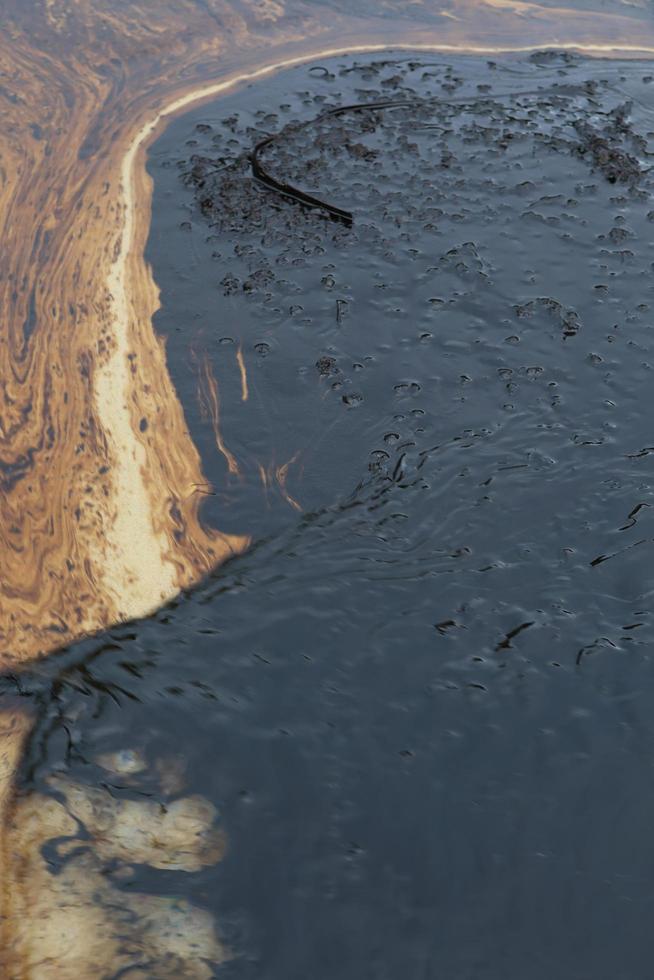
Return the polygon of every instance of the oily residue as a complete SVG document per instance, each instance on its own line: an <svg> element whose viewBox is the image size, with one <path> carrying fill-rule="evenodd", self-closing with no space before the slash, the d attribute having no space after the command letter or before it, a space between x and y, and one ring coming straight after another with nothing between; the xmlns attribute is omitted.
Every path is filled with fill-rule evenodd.
<svg viewBox="0 0 654 980"><path fill-rule="evenodd" d="M598 67L569 54L480 64L472 59L323 58L325 71L298 70L202 115L192 148L156 144L152 166L167 152L175 206L187 212L159 257L149 248L165 298L153 332L159 292L143 254L149 229L151 186L144 155L168 118L225 87L216 77L216 53L265 70L273 40L285 62L290 30L282 5L233 5L233 19L194 2L152 12L137 2L123 21L90 2L70 8L53 0L37 12L10 7L2 54L12 88L3 94L7 336L2 408L5 570L2 585L4 663L23 662L115 621L147 613L267 530L266 545L158 615L3 682L1 965L7 976L142 975L208 977L240 949L239 968L319 976L426 970L465 976L471 942L434 947L434 922L484 891L448 849L437 784L465 707L497 731L493 708L534 673L590 667L607 652L640 651L650 628L638 562L648 550L647 513L639 514L638 539L614 546L605 501L614 494L621 521L649 494L639 451L649 445L637 396L647 370L647 297L643 292L650 191L643 65ZM276 182L315 197L328 186L354 219L339 226L252 181L247 155L273 132L265 163ZM599 51L630 37L624 15L569 18L575 44L592 34ZM201 405L185 375L190 331L202 332ZM320 27L334 46L348 20L298 20L298 42ZM459 881L466 892L436 901L428 889L438 880ZM280 506L262 507L259 475L264 467ZM189 295L165 263L190 263ZM431 34L459 46L466 29L442 32L440 19ZM101 20L103 59L89 40ZM23 758L24 795L11 781ZM470 796L493 802L493 787ZM229 612L216 596L239 598ZM545 530L534 538L534 511Z"/></svg>
<svg viewBox="0 0 654 980"><path fill-rule="evenodd" d="M239 466L234 456L226 446L221 432L220 405L220 399L217 382L209 360L206 356L202 359L200 368L199 395L201 409L205 417L210 419L213 429L217 448L227 464L229 474L233 476L239 476Z"/></svg>
<svg viewBox="0 0 654 980"><path fill-rule="evenodd" d="M403 43L492 53L503 48L524 50L558 41L565 23L565 47L585 46L597 53L654 50L652 26L620 3L594 10L520 4L519 19L512 4L458 2L456 11L431 4L382 4L366 17L326 4L247 0L130 3L128 14L109 0L7 1L0 44L2 145L0 168L4 251L1 299L7 327L1 354L0 469L4 478L0 530L4 559L0 599L0 635L3 663L28 660L120 619L145 613L245 544L250 528L240 528L230 541L200 525L195 487L203 482L201 463L189 438L176 395L168 383L164 351L150 328L158 291L141 257L148 229L150 188L143 171L145 149L170 114L181 112L192 100L220 92L228 78L254 78L271 66L340 49ZM146 439L138 426L142 418L149 419Z"/></svg>
<svg viewBox="0 0 654 980"><path fill-rule="evenodd" d="M242 350L243 349L239 346L236 353L236 357L241 377L241 398L244 402L248 400L249 396L249 390L246 365Z"/></svg>

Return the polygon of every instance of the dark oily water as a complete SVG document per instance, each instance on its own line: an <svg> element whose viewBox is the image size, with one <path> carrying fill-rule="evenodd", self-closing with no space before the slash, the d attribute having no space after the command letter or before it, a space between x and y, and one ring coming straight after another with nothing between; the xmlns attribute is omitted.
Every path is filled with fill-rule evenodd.
<svg viewBox="0 0 654 980"><path fill-rule="evenodd" d="M523 59L343 58L289 71L174 122L150 153L156 195L148 254L163 294L155 325L166 338L171 371L206 468L205 520L225 530L255 534L253 549L154 617L76 646L20 683L42 712L25 773L28 783L47 793L53 771L125 799L202 793L218 808L229 849L220 865L193 872L106 868L120 889L182 897L213 912L233 958L216 972L220 977L333 980L429 978L613 980L648 976L654 876L649 846L654 813L651 570L654 553L652 386L652 220L650 139L654 125L651 68L544 53ZM259 160L273 178L352 214L351 226L252 180L249 153L273 133ZM113 752L148 760L139 778L111 778L95 762ZM328 114L329 109L375 102L400 104Z"/></svg>

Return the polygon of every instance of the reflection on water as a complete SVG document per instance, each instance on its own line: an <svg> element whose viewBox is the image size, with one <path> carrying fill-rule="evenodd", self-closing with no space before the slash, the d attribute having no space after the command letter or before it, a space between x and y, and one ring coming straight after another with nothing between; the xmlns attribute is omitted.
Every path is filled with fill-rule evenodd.
<svg viewBox="0 0 654 980"><path fill-rule="evenodd" d="M69 899L69 917L52 923L70 942L72 921L85 937L105 929L116 976L335 977L605 978L646 976L652 904L648 844L654 806L650 772L652 674L650 422L653 205L651 199L652 73L649 64L596 62L548 53L522 58L367 57L334 59L286 73L175 121L150 153L156 193L148 254L163 294L156 325L166 338L169 366L207 475L203 518L234 533L254 532L254 548L151 618L86 641L5 685L6 699L32 705L39 719L23 765L28 794L15 833L32 834L30 888ZM350 229L253 184L247 153L264 134L283 132L265 153L273 175L354 213ZM386 99L412 104L328 118L326 107ZM32 913L23 941L42 951L56 933L36 932Z"/></svg>

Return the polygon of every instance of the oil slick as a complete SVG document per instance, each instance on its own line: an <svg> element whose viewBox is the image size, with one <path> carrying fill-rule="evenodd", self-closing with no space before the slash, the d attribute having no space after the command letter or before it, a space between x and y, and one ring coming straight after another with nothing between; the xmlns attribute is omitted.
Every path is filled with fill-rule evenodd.
<svg viewBox="0 0 654 980"><path fill-rule="evenodd" d="M654 29L645 21L612 12L563 10L530 3L458 3L442 13L426 4L412 4L413 20L384 19L395 7L388 3L367 20L292 3L138 1L118 15L107 0L45 1L8 0L0 40L0 222L5 246L0 281L4 328L0 352L0 634L3 668L14 668L117 621L146 614L224 560L248 547L248 534L226 535L201 525L202 465L168 374L164 346L151 327L159 292L143 256L149 225L151 189L144 156L166 120L193 104L287 66L343 52L382 50L390 43L413 49L492 53L553 45L600 54L654 52ZM212 805L198 796L183 797L180 779L162 779L159 800L115 800L103 790L53 776L50 795L21 795L14 782L32 722L24 708L2 708L0 722L0 974L9 980L113 975L208 978L228 955L205 911L170 898L133 894L120 887L138 862L191 874L221 859L225 846ZM204 364L205 399L230 475L240 472L221 435L217 385L209 361ZM129 782L147 763L130 753L98 763ZM265 485L275 480L291 507L300 507L285 487L293 460L260 473ZM248 401L247 370L240 346L236 358L242 401ZM165 761L153 760L156 771L171 772Z"/></svg>
<svg viewBox="0 0 654 980"><path fill-rule="evenodd" d="M430 5L387 3L364 22L331 10L250 2L137 2L118 15L107 0L51 1L46 4L8 2L0 44L0 116L3 132L0 199L4 250L0 298L7 328L0 354L0 545L4 557L0 585L0 635L3 664L31 659L121 619L143 615L247 543L247 529L234 539L204 529L198 515L203 469L167 373L163 345L151 328L159 293L142 255L149 226L150 182L144 167L146 150L167 120L200 100L214 98L232 86L253 82L278 68L344 51L384 50L389 43L415 49L488 53L552 45L601 53L654 51L654 30L644 21L625 15L620 5L610 12L526 6L520 17L500 4L457 2L454 21ZM247 378L240 363L243 400L247 397Z"/></svg>

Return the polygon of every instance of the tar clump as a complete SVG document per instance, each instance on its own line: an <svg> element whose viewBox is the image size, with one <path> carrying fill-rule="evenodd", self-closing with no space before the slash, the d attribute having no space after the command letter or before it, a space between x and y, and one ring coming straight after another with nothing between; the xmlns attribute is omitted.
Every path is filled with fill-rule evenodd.
<svg viewBox="0 0 654 980"><path fill-rule="evenodd" d="M587 122L579 121L574 125L581 140L575 150L579 156L590 161L595 169L599 170L610 183L622 183L635 185L643 174L637 157L620 145L621 141L629 140L638 145L642 150L640 138L633 133L626 122L622 111L610 125L603 129L599 129Z"/></svg>

